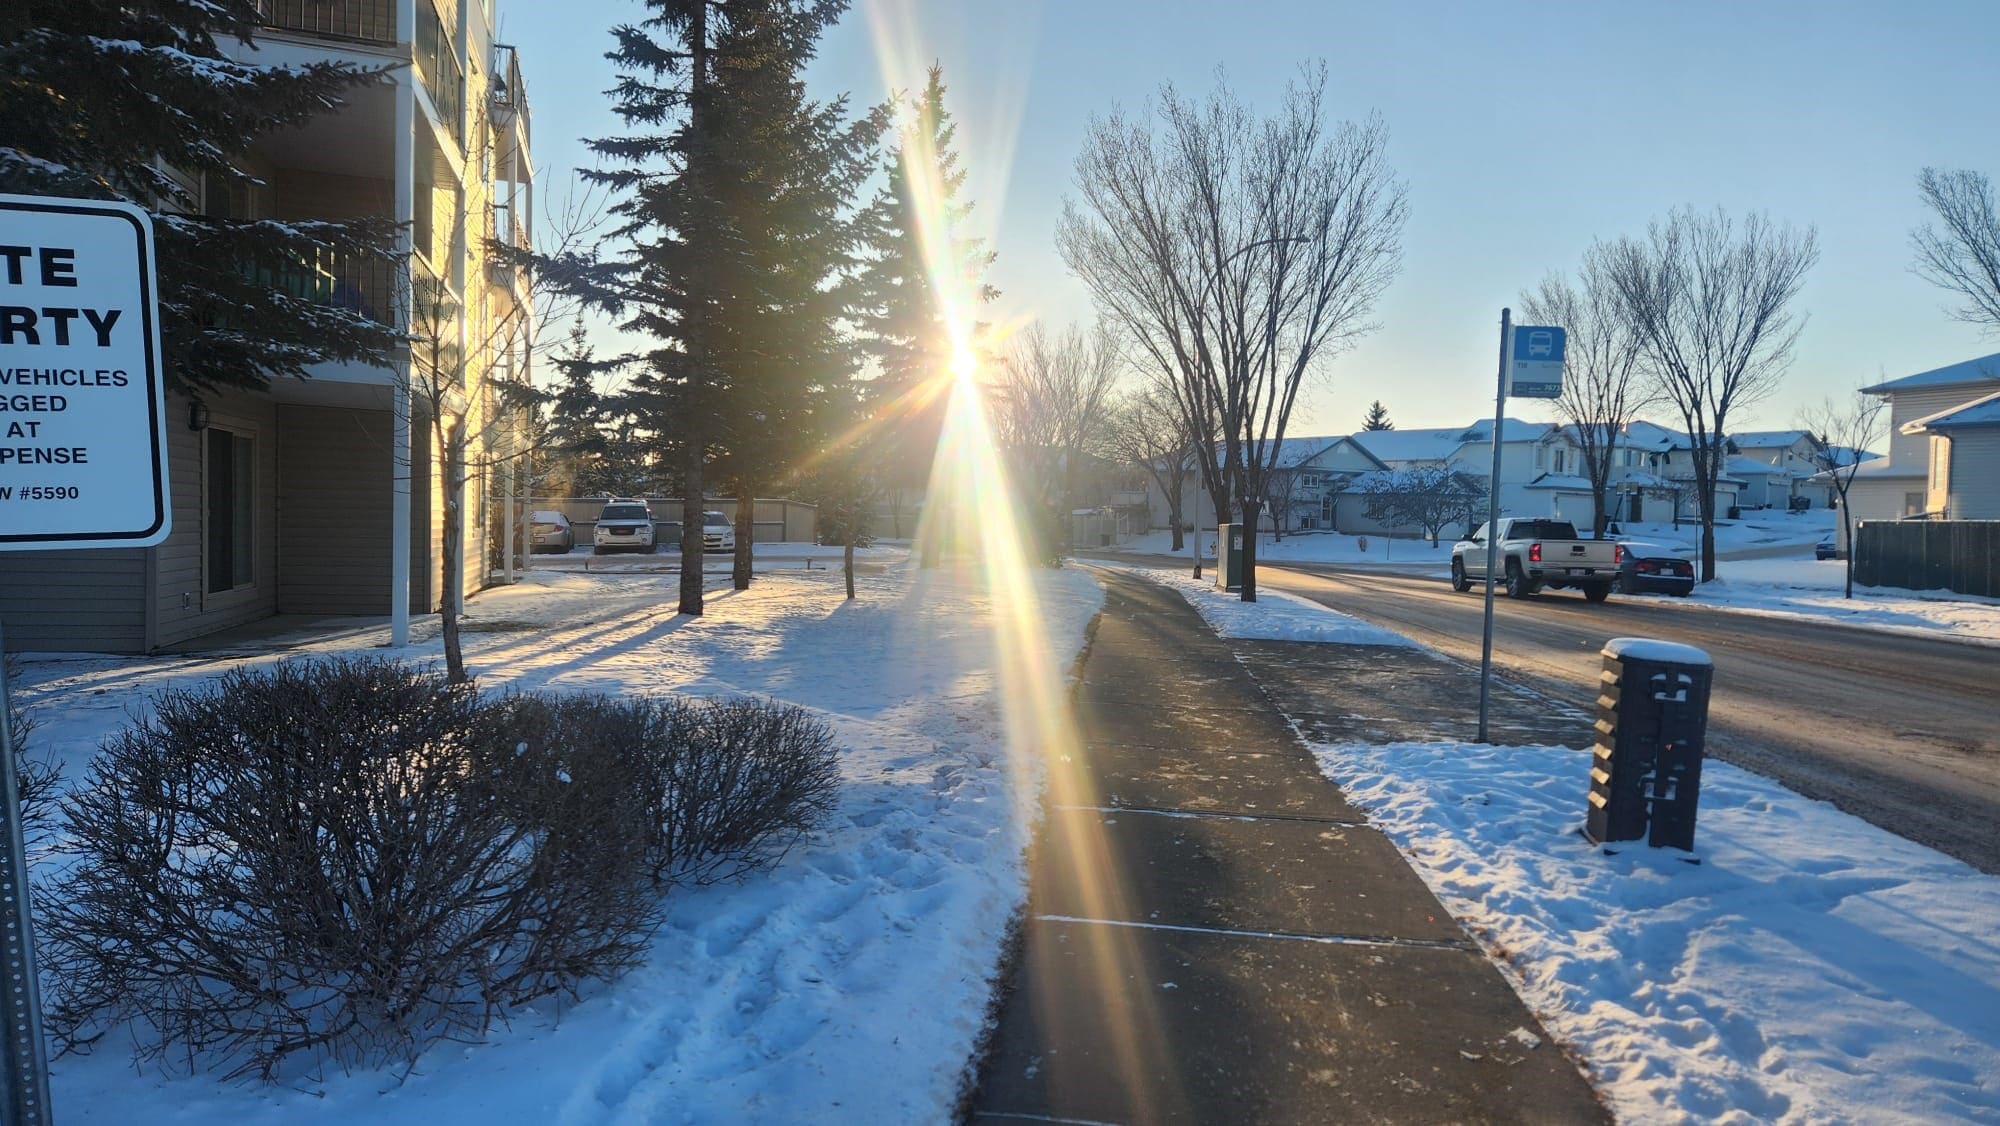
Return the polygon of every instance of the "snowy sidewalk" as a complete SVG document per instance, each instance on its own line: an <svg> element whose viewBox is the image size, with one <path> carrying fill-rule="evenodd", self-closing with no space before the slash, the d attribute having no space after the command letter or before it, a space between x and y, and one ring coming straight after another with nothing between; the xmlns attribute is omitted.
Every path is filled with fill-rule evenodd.
<svg viewBox="0 0 2000 1126"><path fill-rule="evenodd" d="M1068 780L1051 778L1046 821L1031 860L1031 891L1024 946L973 1109L985 1121L1593 1121L1605 1117L1584 1079L1388 841L1321 777L1311 757L1235 656L1245 643L1220 641L1176 591L1111 571L1104 610L1087 654L1077 695L1084 761ZM1434 659L1412 647L1249 643L1310 663L1313 654L1395 666ZM1363 720L1350 736L1371 735Z"/></svg>

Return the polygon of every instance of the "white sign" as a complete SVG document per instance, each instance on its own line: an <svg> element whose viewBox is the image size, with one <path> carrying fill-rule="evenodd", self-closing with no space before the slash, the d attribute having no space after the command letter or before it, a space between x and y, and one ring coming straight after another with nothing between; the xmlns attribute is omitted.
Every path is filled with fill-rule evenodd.
<svg viewBox="0 0 2000 1126"><path fill-rule="evenodd" d="M0 195L0 550L153 546L166 539L171 526L166 459L165 399L160 361L153 234L149 216L139 208L115 202Z"/></svg>

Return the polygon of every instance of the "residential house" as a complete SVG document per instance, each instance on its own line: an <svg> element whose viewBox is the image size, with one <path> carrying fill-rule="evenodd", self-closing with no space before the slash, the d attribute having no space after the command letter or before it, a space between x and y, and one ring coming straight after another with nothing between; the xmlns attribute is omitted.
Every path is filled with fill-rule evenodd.
<svg viewBox="0 0 2000 1126"><path fill-rule="evenodd" d="M1398 470L1421 467L1447 469L1483 483L1490 481L1493 467L1493 422L1483 419L1462 427L1431 429L1370 431L1354 435L1354 440L1388 469ZM1506 418L1501 430L1499 511L1504 514L1539 514L1547 511L1547 498L1529 487L1537 477L1550 472L1575 472L1566 455L1554 452L1548 441L1557 426ZM1342 512L1352 511L1355 517L1341 528L1364 529L1366 482L1357 481L1343 500ZM1474 522L1484 519L1484 502L1473 515Z"/></svg>
<svg viewBox="0 0 2000 1126"><path fill-rule="evenodd" d="M1846 499L1852 521L1916 518L1981 519L2000 518L2000 429L1995 429L1993 399L2000 391L2000 352L1869 386L1862 391L1888 400L1890 419L1889 456L1864 463L1856 471Z"/></svg>
<svg viewBox="0 0 2000 1126"><path fill-rule="evenodd" d="M278 614L384 614L405 634L409 613L423 613L485 579L488 509L481 454L499 380L524 376L525 280L489 260L488 238L524 243L532 204L529 109L515 51L495 41L494 0L259 0L266 29L243 56L262 63L306 65L331 59L388 71L384 83L352 90L347 102L300 127L260 138L246 157L262 184L242 191L188 181L209 214L297 221L387 215L404 224L408 274L378 264L322 257L273 282L446 342L466 360L445 372L447 420L474 437L464 498L463 583L441 577L443 493L427 417L409 393L416 353L389 366L321 365L305 380L276 380L268 393L228 392L170 396L168 409L173 531L157 548L0 555L0 608L11 649L149 652ZM435 282L447 297L438 317L416 324L410 295L417 282Z"/></svg>
<svg viewBox="0 0 2000 1126"><path fill-rule="evenodd" d="M1262 520L1262 530L1324 530L1334 527L1336 495L1344 482L1357 474L1386 468L1350 437L1337 436L1286 438L1279 450ZM1183 519L1197 527L1213 529L1225 519L1233 521L1240 517L1234 511L1218 518L1217 507L1202 485L1198 469L1189 471L1183 489ZM1170 514L1163 490L1149 478L1146 487L1152 528L1169 527Z"/></svg>
<svg viewBox="0 0 2000 1126"><path fill-rule="evenodd" d="M1823 483L1815 484L1811 480L1825 468L1809 434L1803 430L1777 430L1733 433L1730 437L1733 456L1731 475L1745 480L1746 486L1738 501L1743 507L1789 508L1795 498L1806 497L1814 508L1831 506L1834 499L1830 488ZM1754 462L1770 467L1770 471L1752 469L1749 463Z"/></svg>

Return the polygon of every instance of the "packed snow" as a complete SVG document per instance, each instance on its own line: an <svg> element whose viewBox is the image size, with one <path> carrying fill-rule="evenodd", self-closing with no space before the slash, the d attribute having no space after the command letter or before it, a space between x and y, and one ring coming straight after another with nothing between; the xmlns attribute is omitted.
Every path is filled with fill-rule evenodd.
<svg viewBox="0 0 2000 1126"><path fill-rule="evenodd" d="M1239 593L1218 590L1213 579L1196 580L1186 571L1131 567L1120 569L1179 591L1214 631L1223 638L1295 641L1363 645L1410 646L1416 644L1401 635L1286 592L1258 589L1256 603L1244 603Z"/></svg>
<svg viewBox="0 0 2000 1126"><path fill-rule="evenodd" d="M1717 581L1698 585L1692 598L1659 600L1692 611L1707 609L1831 623L1918 636L1937 637L2000 646L2000 601L1944 591L1922 592L1856 585L1853 599L1844 598L1846 561L1793 558L1730 561L1720 567Z"/></svg>
<svg viewBox="0 0 2000 1126"><path fill-rule="evenodd" d="M675 576L531 573L525 582L475 597L467 617L466 659L484 687L766 695L812 708L831 725L843 750L841 803L828 825L771 872L738 884L675 893L646 965L566 1006L546 1003L518 1012L485 1043L439 1046L404 1077L401 1069L293 1074L274 1087L136 1068L116 1038L53 1063L53 1108L63 1121L178 1123L632 1123L666 1121L947 1121L984 1020L1008 922L1025 899L1026 809L1040 784L1037 764L1010 761L998 706L995 603L974 572L896 567L862 576L857 601L842 601L839 570L775 570L745 592L714 591L700 619L673 614ZM156 689L207 681L233 665L281 659L273 652L232 658L39 658L28 661L18 696L40 723L32 745L65 761L74 781L93 749ZM1066 569L1034 572L1050 662L1070 669L1103 594L1087 573ZM312 652L377 652L368 635L306 647ZM438 645L425 641L407 655L436 661Z"/></svg>

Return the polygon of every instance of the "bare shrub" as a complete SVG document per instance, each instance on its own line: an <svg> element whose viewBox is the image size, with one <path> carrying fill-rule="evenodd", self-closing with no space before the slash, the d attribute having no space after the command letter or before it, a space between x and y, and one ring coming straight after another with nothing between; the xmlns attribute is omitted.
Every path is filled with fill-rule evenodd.
<svg viewBox="0 0 2000 1126"><path fill-rule="evenodd" d="M6 715L14 758L24 837L32 842L44 836L53 821L56 797L61 779L61 769L52 759L35 757L29 753L29 741L36 724L19 705L10 690L6 702ZM5 679L10 687L19 682L20 662L18 656L8 655L5 659Z"/></svg>
<svg viewBox="0 0 2000 1126"><path fill-rule="evenodd" d="M184 1052L189 1068L215 1060L267 1076L298 1052L351 1064L414 1057L436 1040L481 1035L502 1006L622 967L637 955L651 912L562 915L636 867L616 860L623 841L594 852L577 797L547 785L552 768L595 779L587 766L559 766L548 740L515 756L499 721L522 721L523 708L483 706L473 687L386 661L331 661L228 674L212 687L161 693L151 715L106 742L65 812L77 863L41 897L53 983L51 1026L63 1047L83 1047L125 1020L156 1034L138 1044L142 1057Z"/></svg>
<svg viewBox="0 0 2000 1126"><path fill-rule="evenodd" d="M660 785L655 795L652 865L658 880L699 886L735 878L777 863L800 837L818 825L836 804L839 784L837 756L830 727L802 708L774 702L747 699L663 704L663 716L676 731L655 761Z"/></svg>

